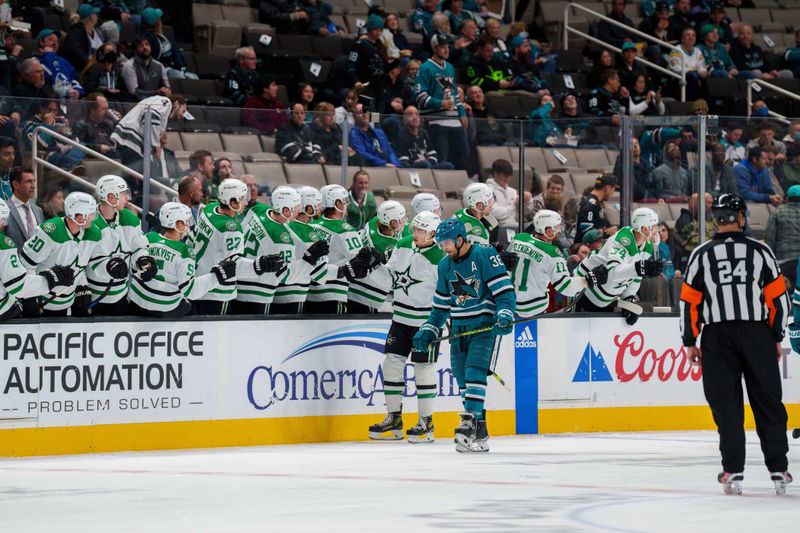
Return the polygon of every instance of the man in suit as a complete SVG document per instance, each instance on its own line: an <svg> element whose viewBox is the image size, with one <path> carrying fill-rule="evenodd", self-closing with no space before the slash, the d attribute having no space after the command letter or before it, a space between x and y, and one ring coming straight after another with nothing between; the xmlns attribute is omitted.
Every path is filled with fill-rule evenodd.
<svg viewBox="0 0 800 533"><path fill-rule="evenodd" d="M13 240L18 249L22 249L25 243L34 233L38 225L42 223L44 217L42 209L35 204L36 190L36 179L32 170L25 167L16 167L11 170L10 179L12 193L11 197L7 202L10 212L5 231L6 235ZM39 317L39 312L37 298L22 299L23 317Z"/></svg>

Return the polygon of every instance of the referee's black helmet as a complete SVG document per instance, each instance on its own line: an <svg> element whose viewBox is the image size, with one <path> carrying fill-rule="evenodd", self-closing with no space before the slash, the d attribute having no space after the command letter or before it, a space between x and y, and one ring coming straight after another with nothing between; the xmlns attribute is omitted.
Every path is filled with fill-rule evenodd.
<svg viewBox="0 0 800 533"><path fill-rule="evenodd" d="M715 198L712 204L712 211L714 219L719 223L732 223L737 221L737 214L744 211L746 218L748 213L747 205L740 195L735 193L724 193Z"/></svg>

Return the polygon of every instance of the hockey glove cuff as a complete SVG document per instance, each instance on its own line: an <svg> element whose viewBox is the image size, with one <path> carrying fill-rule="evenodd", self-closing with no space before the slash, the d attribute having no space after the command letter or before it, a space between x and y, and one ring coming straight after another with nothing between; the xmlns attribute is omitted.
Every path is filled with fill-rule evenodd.
<svg viewBox="0 0 800 533"><path fill-rule="evenodd" d="M627 324L631 326L635 325L642 311L640 306L635 305L635 307L638 307L638 312L633 309L634 306L624 306L621 302L629 302L633 304L637 304L639 300L636 296L631 296L627 298L620 302L620 306L621 312Z"/></svg>
<svg viewBox="0 0 800 533"><path fill-rule="evenodd" d="M236 262L231 259L225 259L218 264L212 267L210 270L216 277L220 285L225 284L235 279L236 273Z"/></svg>
<svg viewBox="0 0 800 533"><path fill-rule="evenodd" d="M647 277L657 277L663 270L664 262L659 260L649 259L643 259L635 262L635 269L638 276Z"/></svg>
<svg viewBox="0 0 800 533"><path fill-rule="evenodd" d="M136 264L139 278L144 282L148 282L155 278L158 271L158 267L155 259L151 256L143 256L136 260Z"/></svg>
<svg viewBox="0 0 800 533"><path fill-rule="evenodd" d="M501 309L497 311L495 318L496 322L492 328L494 333L499 336L510 334L513 330L513 323L514 317L513 312L507 309Z"/></svg>
<svg viewBox="0 0 800 533"><path fill-rule="evenodd" d="M519 259L518 255L512 252L506 251L500 251L499 254L500 258L508 271L513 271L516 267Z"/></svg>
<svg viewBox="0 0 800 533"><path fill-rule="evenodd" d="M413 338L412 343L415 351L427 353L430 344L438 338L440 331L440 329L428 323L424 323L420 328Z"/></svg>
<svg viewBox="0 0 800 533"><path fill-rule="evenodd" d="M86 286L81 286L76 289L73 303L71 308L72 312L72 316L79 317L85 317L89 316L90 305L92 296L90 289Z"/></svg>
<svg viewBox="0 0 800 533"><path fill-rule="evenodd" d="M788 325L789 338L792 348L794 352L800 354L800 324L796 323L792 323Z"/></svg>
<svg viewBox="0 0 800 533"><path fill-rule="evenodd" d="M608 269L603 265L601 265L586 273L585 278L587 282L587 286L591 288L596 286L605 284L608 280Z"/></svg>
<svg viewBox="0 0 800 533"><path fill-rule="evenodd" d="M74 284L74 272L71 267L57 265L55 265L51 268L40 273L47 280L48 288L51 292L56 286L70 286Z"/></svg>
<svg viewBox="0 0 800 533"><path fill-rule="evenodd" d="M276 272L283 268L284 264L283 260L279 254L271 254L264 256L259 256L254 262L254 268L256 275L260 276L265 273L269 273Z"/></svg>
<svg viewBox="0 0 800 533"><path fill-rule="evenodd" d="M320 240L313 243L305 252L302 259L314 267L320 258L329 254L330 249L329 244L325 241Z"/></svg>
<svg viewBox="0 0 800 533"><path fill-rule="evenodd" d="M129 269L127 263L123 259L116 257L112 257L107 261L106 268L107 272L112 278L117 279L123 279L127 278L129 273Z"/></svg>

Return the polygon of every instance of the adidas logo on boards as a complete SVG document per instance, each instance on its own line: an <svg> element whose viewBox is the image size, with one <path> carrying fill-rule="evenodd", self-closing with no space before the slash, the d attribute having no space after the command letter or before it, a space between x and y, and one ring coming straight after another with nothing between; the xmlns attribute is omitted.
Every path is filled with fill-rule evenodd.
<svg viewBox="0 0 800 533"><path fill-rule="evenodd" d="M515 347L520 348L535 348L537 345L536 340L534 340L529 326L526 326L517 338L515 342Z"/></svg>

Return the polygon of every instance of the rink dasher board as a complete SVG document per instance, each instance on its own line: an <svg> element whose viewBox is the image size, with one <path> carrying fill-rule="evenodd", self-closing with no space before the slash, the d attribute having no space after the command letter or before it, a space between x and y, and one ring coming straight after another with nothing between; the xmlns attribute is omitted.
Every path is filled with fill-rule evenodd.
<svg viewBox="0 0 800 533"><path fill-rule="evenodd" d="M0 326L0 455L11 456L111 451L276 444L366 439L368 425L381 420L385 410L381 364L390 321L384 318L372 320L210 320L154 321L46 321ZM504 435L515 433L514 394L514 349L510 337L501 344L496 371L505 379L507 389L491 379L487 396L493 434ZM449 345L444 345L437 364L438 396L434 405L437 415L437 430L451 437L461 405L458 387L449 366ZM417 420L413 366L407 365L404 410L409 428Z"/></svg>
<svg viewBox="0 0 800 533"><path fill-rule="evenodd" d="M337 318L324 320L198 319L165 322L141 321L42 321L0 326L0 455L7 456L364 440L367 426L381 419L384 409L380 364L389 321L383 318L341 320ZM503 339L496 369L508 388L489 378L488 406L491 434L713 429L713 421L704 400L699 373L686 365L675 316L646 317L630 328L618 317L560 316L517 325L514 334ZM435 405L437 437L451 439L460 406L445 344L437 366L439 389ZM780 368L791 425L799 420L800 389L795 369L799 355L789 352L787 340ZM407 366L408 387L404 407L406 425L416 423L413 373ZM747 427L753 427L748 407Z"/></svg>

